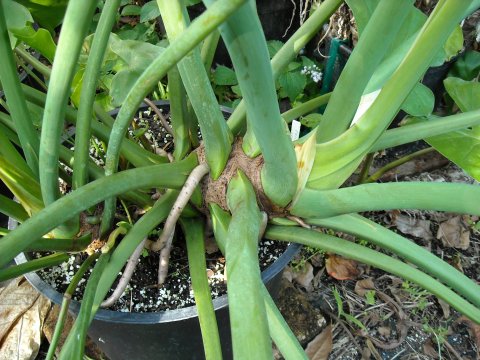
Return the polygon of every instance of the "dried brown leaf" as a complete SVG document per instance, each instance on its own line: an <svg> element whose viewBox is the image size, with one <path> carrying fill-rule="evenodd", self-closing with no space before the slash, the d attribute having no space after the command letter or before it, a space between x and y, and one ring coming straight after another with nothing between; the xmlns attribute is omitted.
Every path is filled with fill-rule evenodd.
<svg viewBox="0 0 480 360"><path fill-rule="evenodd" d="M307 346L306 351L305 349L306 354L310 360L327 360L332 350L333 345L333 341L332 326L328 325L325 329L310 342Z"/></svg>
<svg viewBox="0 0 480 360"><path fill-rule="evenodd" d="M300 271L293 271L292 274L292 278L295 282L303 287L309 292L313 290L313 286L312 282L314 277L313 272L313 266L308 262L307 261Z"/></svg>
<svg viewBox="0 0 480 360"><path fill-rule="evenodd" d="M213 237L206 237L205 242L205 250L207 254L212 254L219 251L218 245Z"/></svg>
<svg viewBox="0 0 480 360"><path fill-rule="evenodd" d="M429 220L425 220L412 217L400 214L397 214L393 219L393 223L397 228L400 231L405 234L411 235L429 241L433 239L433 235L430 229L431 222Z"/></svg>
<svg viewBox="0 0 480 360"><path fill-rule="evenodd" d="M355 293L362 297L365 296L365 295L368 290L372 290L376 288L375 287L372 277L365 279L357 281L355 285Z"/></svg>
<svg viewBox="0 0 480 360"><path fill-rule="evenodd" d="M451 311L450 313L450 308L449 304L442 300L443 299L438 299L438 301L442 309L444 318L447 319L451 318L450 317Z"/></svg>
<svg viewBox="0 0 480 360"><path fill-rule="evenodd" d="M423 350L424 354L430 358L435 359L439 359L438 348L433 346L431 339L428 339L423 345Z"/></svg>
<svg viewBox="0 0 480 360"><path fill-rule="evenodd" d="M457 248L465 250L469 248L470 242L470 232L467 226L463 222L461 216L455 216L446 221L441 223L438 230L437 235L437 239L441 240L443 246Z"/></svg>
<svg viewBox="0 0 480 360"><path fill-rule="evenodd" d="M1 345L0 350L0 359L34 359L38 353L40 345L42 325L51 303L34 289L30 285L24 278L18 278L11 282L7 287L0 290L0 341Z"/></svg>
<svg viewBox="0 0 480 360"><path fill-rule="evenodd" d="M376 360L382 360L382 356L379 353L370 339L367 339L366 342L368 348L371 354L375 359Z"/></svg>
<svg viewBox="0 0 480 360"><path fill-rule="evenodd" d="M356 261L347 259L333 254L330 254L326 260L326 265L327 273L332 277L338 280L344 280L353 279L360 275L360 271L358 267L358 263Z"/></svg>

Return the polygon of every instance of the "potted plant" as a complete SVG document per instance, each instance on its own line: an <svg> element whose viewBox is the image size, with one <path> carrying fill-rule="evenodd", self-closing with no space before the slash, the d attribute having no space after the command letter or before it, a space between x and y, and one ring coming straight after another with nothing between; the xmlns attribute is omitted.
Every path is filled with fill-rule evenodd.
<svg viewBox="0 0 480 360"><path fill-rule="evenodd" d="M87 257L91 263L98 258L87 285L76 321L62 350L60 358L81 358L87 329L121 269L154 227L165 221L159 241L150 247L160 251L161 263L167 263L173 232L179 216L186 239L206 358L222 357L211 299L206 288L202 228L207 207L218 246L224 251L228 273L228 300L234 358L272 358L272 339L285 358L305 358L305 354L279 313L261 281L257 255L258 238L261 234L268 239L309 245L375 266L422 286L477 323L480 322L480 286L459 271L421 247L358 214L369 210L417 208L480 215L476 199L480 194L479 186L435 183L375 183L341 187L370 152L425 138L448 137L433 145L469 136L479 123L478 100L459 105L461 112L438 118L429 114L433 96L418 82L431 63L448 57L455 47L451 35L460 21L479 5L479 1L440 2L427 20L419 15L412 2L371 2L371 6L348 0L355 14L361 35L332 93L309 101L281 115L278 108L274 79L342 2L338 0L324 1L270 62L265 40L256 14L254 1L238 0L203 1L208 10L188 25L183 2L157 0L170 43L130 85L128 92L114 123L94 106L97 76L120 0L105 1L85 72L76 125L72 192L59 195L59 176L69 181L69 175L59 171L60 164L69 162L71 155L59 145L65 119L76 118L67 103L78 56L96 5L88 2L70 2L65 15L45 98L28 88L21 88L10 63L0 69L0 75L11 117L1 114L0 177L21 203L2 201L0 210L20 220L21 225L0 239L1 267L22 252L37 245L60 252L0 271L0 277L16 276L66 259L64 254L85 240L83 214L104 202L98 239L104 240L100 250ZM124 139L129 124L143 99L168 72L175 146L172 162ZM243 100L225 123L209 83L198 46L210 33L219 30L233 61ZM318 126L293 143L285 123L329 101ZM113 225L117 196L145 208L145 214L131 226ZM103 173L88 158L90 131L109 140ZM356 235L386 250L390 255L317 231L316 227L325 227ZM466 140L452 158L478 179L478 165L469 157L457 156L476 145ZM385 130L400 108L406 108L414 115L426 115L398 129ZM11 59L11 48L7 46L4 13L0 12L1 59ZM27 101L43 108L40 135L28 113ZM140 189L163 189L163 194L152 206ZM198 121L203 140L198 146L191 135L191 119ZM159 272L160 283L167 269L163 264ZM215 51L206 40L204 53ZM25 160L13 145L21 146Z"/></svg>

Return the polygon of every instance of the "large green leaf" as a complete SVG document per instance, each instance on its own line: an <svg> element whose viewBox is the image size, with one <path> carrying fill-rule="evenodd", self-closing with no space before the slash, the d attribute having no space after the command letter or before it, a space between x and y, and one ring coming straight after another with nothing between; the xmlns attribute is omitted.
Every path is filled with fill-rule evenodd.
<svg viewBox="0 0 480 360"><path fill-rule="evenodd" d="M54 29L62 22L68 2L68 0L16 0L17 2L22 4L27 7L30 11L35 21L48 30L53 32Z"/></svg>
<svg viewBox="0 0 480 360"><path fill-rule="evenodd" d="M292 103L297 97L297 96L301 94L306 85L307 81L305 75L295 71L290 71L292 72L288 72L281 74L278 78L278 82L280 86L280 97L288 97Z"/></svg>
<svg viewBox="0 0 480 360"><path fill-rule="evenodd" d="M18 39L39 52L52 63L56 49L56 45L53 40L50 32L45 29L41 28L36 31L33 28L29 23L28 25L21 28L10 29L10 33Z"/></svg>
<svg viewBox="0 0 480 360"><path fill-rule="evenodd" d="M213 74L213 78L216 85L223 85L230 86L237 85L238 81L235 72L231 69L227 67L220 65L218 66L217 66L214 73Z"/></svg>
<svg viewBox="0 0 480 360"><path fill-rule="evenodd" d="M407 113L413 116L427 116L431 114L434 108L435 98L433 92L426 86L420 83L418 83L413 89L403 104L401 108Z"/></svg>
<svg viewBox="0 0 480 360"><path fill-rule="evenodd" d="M454 64L450 70L449 76L453 77L457 77L466 80L471 80L479 75L480 67L480 52L471 50L465 52Z"/></svg>
<svg viewBox="0 0 480 360"><path fill-rule="evenodd" d="M466 112L480 108L480 83L476 81L466 81L459 78L450 77L444 80L445 88L450 96L458 106L462 112Z"/></svg>
<svg viewBox="0 0 480 360"><path fill-rule="evenodd" d="M20 29L33 22L34 21L30 13L27 8L18 3L11 0L4 0L3 5L5 13L7 14L6 19L7 27L9 31L10 42L13 49L17 44L17 37L12 34L10 30L13 29Z"/></svg>
<svg viewBox="0 0 480 360"><path fill-rule="evenodd" d="M140 20L141 22L145 22L156 19L160 16L160 12L157 4L156 1L152 0L152 1L145 3L142 7L140 13Z"/></svg>
<svg viewBox="0 0 480 360"><path fill-rule="evenodd" d="M479 182L480 180L480 126L474 127L437 136L424 139L432 146L450 160L459 166ZM462 112L472 111L480 108L480 83L473 81L466 81L459 78L449 77L444 82L445 88Z"/></svg>
<svg viewBox="0 0 480 360"><path fill-rule="evenodd" d="M113 103L120 107L128 93L140 75L159 55L164 49L158 46L149 43L133 40L122 40L117 37L111 37L111 50L122 60L124 64L118 64L116 69L121 69L112 79L110 94L113 99Z"/></svg>

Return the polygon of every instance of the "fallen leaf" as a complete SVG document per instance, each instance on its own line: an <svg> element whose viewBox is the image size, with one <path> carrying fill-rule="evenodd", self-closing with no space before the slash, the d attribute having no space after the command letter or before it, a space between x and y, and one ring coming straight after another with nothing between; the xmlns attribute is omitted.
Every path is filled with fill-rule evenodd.
<svg viewBox="0 0 480 360"><path fill-rule="evenodd" d="M393 223L397 228L400 231L405 234L411 235L428 241L433 239L433 235L430 229L430 221L416 218L409 216L399 214L393 217Z"/></svg>
<svg viewBox="0 0 480 360"><path fill-rule="evenodd" d="M205 240L205 250L207 254L212 254L219 251L218 245L213 237L206 237Z"/></svg>
<svg viewBox="0 0 480 360"><path fill-rule="evenodd" d="M358 267L358 263L356 261L347 259L333 254L330 254L326 260L326 265L327 273L332 277L338 280L344 280L353 279L360 275L360 271Z"/></svg>
<svg viewBox="0 0 480 360"><path fill-rule="evenodd" d="M431 339L428 339L423 345L423 351L425 355L432 359L437 359L439 358L438 349L437 347L433 345Z"/></svg>
<svg viewBox="0 0 480 360"><path fill-rule="evenodd" d="M0 332L0 359L16 359L25 360L35 359L39 350L41 338L41 332L44 320L50 307L50 301L41 295L23 278L17 278L4 288L0 289Z"/></svg>
<svg viewBox="0 0 480 360"><path fill-rule="evenodd" d="M314 277L313 272L313 266L308 262L306 262L304 266L303 266L301 270L292 272L292 280L303 287L309 292L313 290L313 286L312 281Z"/></svg>
<svg viewBox="0 0 480 360"><path fill-rule="evenodd" d="M360 296L364 297L367 292L367 291L376 289L375 288L373 281L372 277L365 279L357 281L355 285L355 293L359 295Z"/></svg>
<svg viewBox="0 0 480 360"><path fill-rule="evenodd" d="M457 248L465 250L469 248L470 242L470 232L463 222L460 216L455 216L446 221L441 223L439 226L437 234L437 239L441 240L443 246Z"/></svg>
<svg viewBox="0 0 480 360"><path fill-rule="evenodd" d="M305 352L307 356L310 360L327 360L331 351L333 347L333 343L332 326L328 325L325 329L310 342L307 346Z"/></svg>
<svg viewBox="0 0 480 360"><path fill-rule="evenodd" d="M438 301L442 309L444 318L447 319L451 318L450 317L450 308L449 304L444 301L440 299L438 299Z"/></svg>

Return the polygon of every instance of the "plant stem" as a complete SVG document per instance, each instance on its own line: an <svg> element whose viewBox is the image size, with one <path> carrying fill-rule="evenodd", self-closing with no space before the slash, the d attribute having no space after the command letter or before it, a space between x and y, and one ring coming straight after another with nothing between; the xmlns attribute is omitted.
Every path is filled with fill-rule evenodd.
<svg viewBox="0 0 480 360"><path fill-rule="evenodd" d="M351 55L340 76L324 113L322 121L319 125L317 133L317 142L324 142L332 139L344 132L349 126L357 110L361 97L366 86L375 71L389 49L388 44L395 39L411 8L413 0L406 1L395 1L379 2Z"/></svg>
<svg viewBox="0 0 480 360"><path fill-rule="evenodd" d="M267 229L266 238L273 240L290 241L293 239L298 243L330 252L376 267L407 280L415 283L443 300L460 312L477 323L480 322L480 309L465 300L447 287L442 284L435 279L419 270L387 255L349 241L320 233L316 231L293 227L273 226Z"/></svg>
<svg viewBox="0 0 480 360"><path fill-rule="evenodd" d="M388 130L373 144L369 151L372 152L379 151L388 148L405 144L426 138L444 134L455 131L478 125L480 125L480 110L475 110L439 118L433 118L423 121Z"/></svg>
<svg viewBox="0 0 480 360"><path fill-rule="evenodd" d="M206 267L204 229L202 220L196 219L182 219L181 224L185 235L187 247L189 268L194 296L200 324L205 355L206 360L214 360L222 358L222 353L218 329L207 276Z"/></svg>
<svg viewBox="0 0 480 360"><path fill-rule="evenodd" d="M177 64L186 54L194 49L206 36L217 28L219 24L226 20L234 11L244 4L245 0L218 0L212 7L191 23L189 27L173 41L170 45L140 76L128 94L118 114L111 132L105 167L105 172L107 176L116 172L118 164L120 148L129 123L134 114L137 110L141 102L156 85L158 81L166 75L167 71ZM109 228L114 215L115 205L115 198L106 200L102 225L103 232Z"/></svg>
<svg viewBox="0 0 480 360"><path fill-rule="evenodd" d="M0 269L0 282L14 278L23 275L27 273L36 271L44 268L58 265L65 261L69 258L68 254L59 253L46 256L33 260L27 262L19 265L14 265L7 268Z"/></svg>
<svg viewBox="0 0 480 360"><path fill-rule="evenodd" d="M83 78L76 124L73 171L73 189L79 188L88 182L88 165L91 133L90 124L93 114L93 106L95 101L96 89L101 67L104 57L110 34L115 21L118 9L120 5L120 0L106 0L102 10L92 43L90 54L89 54Z"/></svg>
<svg viewBox="0 0 480 360"><path fill-rule="evenodd" d="M39 238L66 220L109 197L124 193L131 190L160 187L165 188L181 188L186 180L186 174L197 164L196 155L191 155L184 160L174 163L157 165L128 170L114 175L96 180L72 192L53 203L26 221L14 231L5 236L2 240L2 256L0 260L0 267L5 265L19 253L31 244L34 240Z"/></svg>
<svg viewBox="0 0 480 360"><path fill-rule="evenodd" d="M203 177L209 172L208 164L204 163L197 166L189 175L178 197L173 206L172 210L166 220L161 236L150 248L154 251L159 251L161 248L158 274L158 286L161 286L164 282L168 272L168 267L174 231L177 221L192 195L195 189Z"/></svg>
<svg viewBox="0 0 480 360"><path fill-rule="evenodd" d="M475 305L480 307L480 288L477 284L462 273L424 248L386 228L366 218L356 214L348 214L325 219L305 219L309 224L321 226L348 233L367 240L372 243L380 247L388 250L403 258L407 261L415 265L420 269L434 276L449 286Z"/></svg>
<svg viewBox="0 0 480 360"><path fill-rule="evenodd" d="M59 141L63 126L64 117L70 90L70 86L77 64L77 60L88 28L97 4L93 1L86 2L80 1L73 1L68 4L56 52L49 83L49 89L47 94L41 134L39 164L40 168L40 182L44 204L49 205L59 198L59 186L58 182L59 174L58 166L59 156ZM78 229L78 225L69 224L64 230L68 233L75 233Z"/></svg>
<svg viewBox="0 0 480 360"><path fill-rule="evenodd" d="M367 178L362 178L360 182L365 183L375 182L383 176L388 171L406 163L418 157L422 156L436 150L432 147L430 147L415 152L394 161L386 165ZM368 154L371 155L372 153Z"/></svg>
<svg viewBox="0 0 480 360"><path fill-rule="evenodd" d="M215 95L211 86L210 80L206 72L200 56L200 52L198 47L180 61L177 66L179 72L189 99L197 117L203 140L207 162L210 168L210 174L213 179L218 178L223 170L229 156L233 139L219 106ZM186 7L179 2L173 3L168 0L156 0L170 41L175 41L187 28L188 19L186 13Z"/></svg>
<svg viewBox="0 0 480 360"><path fill-rule="evenodd" d="M431 210L480 215L480 209L476 201L480 196L480 187L472 185L459 183L406 182L398 182L394 183L375 183L359 185L352 187L321 191L306 188L300 195L298 200L291 209L292 214L302 217L310 217L325 218L343 214L367 211L398 209L410 209Z"/></svg>
<svg viewBox="0 0 480 360"><path fill-rule="evenodd" d="M220 33L218 31L214 31L205 39L201 49L201 58L208 75L210 73L211 69L214 58L215 53L217 48L220 37Z"/></svg>
<svg viewBox="0 0 480 360"><path fill-rule="evenodd" d="M1 213L18 221L21 222L25 221L29 216L25 210L20 204L13 200L5 196L0 194L0 213Z"/></svg>
<svg viewBox="0 0 480 360"><path fill-rule="evenodd" d="M0 77L3 89L9 107L10 113L15 123L18 136L19 137L26 160L34 176L38 179L39 169L39 162L38 158L40 141L37 133L30 118L24 95L21 89L16 66L10 46L10 42L5 17L4 5L0 3L0 56L2 60L2 66L0 66Z"/></svg>
<svg viewBox="0 0 480 360"><path fill-rule="evenodd" d="M49 348L46 356L46 360L53 360L57 345L62 333L67 315L70 302L71 302L72 296L76 289L80 281L93 262L97 259L100 253L94 253L87 258L82 264L72 279L67 289L64 294L60 310L56 324L54 332L51 339Z"/></svg>
<svg viewBox="0 0 480 360"><path fill-rule="evenodd" d="M265 161L261 173L261 180L265 194L272 202L280 206L286 206L292 199L296 191L297 183L296 157L290 138L285 131L285 127L279 111L273 75L266 42L255 8L254 0L241 8L228 19L220 28L220 32L232 59L241 91L245 101L248 118L248 124L252 129ZM203 2L209 7L213 2L209 0Z"/></svg>
<svg viewBox="0 0 480 360"><path fill-rule="evenodd" d="M364 160L364 163L360 174L359 177L358 183L364 183L366 179L369 175L369 172L374 159L374 153L370 153L368 154L367 154Z"/></svg>
<svg viewBox="0 0 480 360"><path fill-rule="evenodd" d="M320 30L323 25L343 2L342 0L327 0L322 2L320 6L315 11L305 22L289 39L275 55L271 61L272 71L275 80L285 68ZM228 124L233 134L237 134L244 126L246 115L246 111L245 102L242 100L237 107L228 120Z"/></svg>
<svg viewBox="0 0 480 360"><path fill-rule="evenodd" d="M252 186L245 175L239 170L236 176L229 183L227 193L227 202L232 215L228 228L225 246L225 254L228 277L227 281L229 309L234 357L241 359L265 359L272 358L271 340L269 336L265 306L262 291L261 275L258 260L258 237L260 229L261 215L257 205L255 193ZM252 327L252 323L257 325Z"/></svg>

